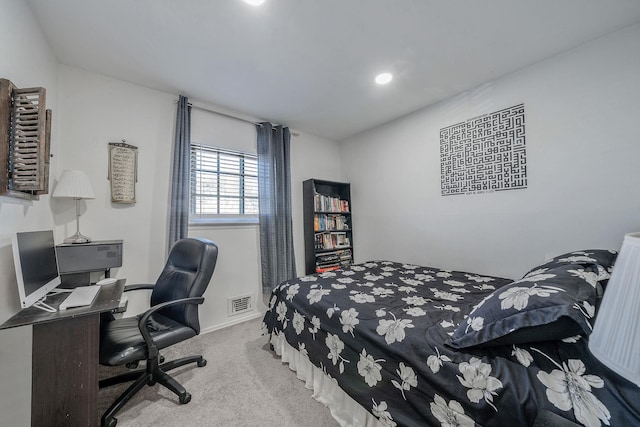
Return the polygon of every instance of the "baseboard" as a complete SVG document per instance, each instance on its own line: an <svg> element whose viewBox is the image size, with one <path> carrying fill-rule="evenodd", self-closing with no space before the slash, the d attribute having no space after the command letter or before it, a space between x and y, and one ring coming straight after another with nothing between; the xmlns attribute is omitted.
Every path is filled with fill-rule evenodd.
<svg viewBox="0 0 640 427"><path fill-rule="evenodd" d="M264 313L259 312L255 312L247 315L243 316L234 317L234 319L230 321L215 325L201 330L201 334L203 334L211 332L229 327L238 324L258 318L264 317Z"/></svg>

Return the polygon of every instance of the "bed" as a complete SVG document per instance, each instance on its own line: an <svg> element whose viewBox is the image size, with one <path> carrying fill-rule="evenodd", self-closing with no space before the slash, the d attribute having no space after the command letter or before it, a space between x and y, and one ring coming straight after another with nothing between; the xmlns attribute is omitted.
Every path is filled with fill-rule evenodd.
<svg viewBox="0 0 640 427"><path fill-rule="evenodd" d="M305 276L284 282L273 291L263 325L273 350L314 390L314 397L329 407L334 417L342 426L530 426L544 413L581 425L640 425L640 391L637 386L612 372L591 355L587 347L588 337L617 254L613 251L585 250L562 255L534 268L517 281L502 278L387 261L375 261L352 265L335 271Z"/></svg>

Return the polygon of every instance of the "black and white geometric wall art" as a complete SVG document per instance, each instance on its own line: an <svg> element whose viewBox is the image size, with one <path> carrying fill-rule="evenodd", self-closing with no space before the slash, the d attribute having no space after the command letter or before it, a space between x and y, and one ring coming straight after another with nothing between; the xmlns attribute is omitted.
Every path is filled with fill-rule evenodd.
<svg viewBox="0 0 640 427"><path fill-rule="evenodd" d="M463 122L440 129L441 189L441 195L479 194L500 191L527 188L524 103L469 119Z"/></svg>

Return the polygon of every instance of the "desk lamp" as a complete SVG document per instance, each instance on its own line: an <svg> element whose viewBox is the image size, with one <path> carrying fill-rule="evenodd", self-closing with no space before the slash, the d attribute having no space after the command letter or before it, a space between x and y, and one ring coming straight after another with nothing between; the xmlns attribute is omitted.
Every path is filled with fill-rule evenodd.
<svg viewBox="0 0 640 427"><path fill-rule="evenodd" d="M52 195L55 198L71 198L75 200L76 206L76 233L64 239L64 243L71 243L75 244L92 242L90 238L81 234L79 230L79 222L80 212L79 203L81 199L94 199L95 195L89 179L85 172L78 170L64 170L60 178Z"/></svg>
<svg viewBox="0 0 640 427"><path fill-rule="evenodd" d="M593 331L589 338L589 348L592 354L612 370L639 386L640 384L640 232L625 235L621 250L616 260L611 277L606 287L601 305L598 312Z"/></svg>

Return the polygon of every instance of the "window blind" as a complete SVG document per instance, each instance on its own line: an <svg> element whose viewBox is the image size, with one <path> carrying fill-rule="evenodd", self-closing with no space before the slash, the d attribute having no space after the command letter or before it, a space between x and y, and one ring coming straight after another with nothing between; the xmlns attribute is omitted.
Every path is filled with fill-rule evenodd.
<svg viewBox="0 0 640 427"><path fill-rule="evenodd" d="M191 143L191 179L190 216L195 219L217 219L223 217L257 217L258 211L258 172L256 155Z"/></svg>

